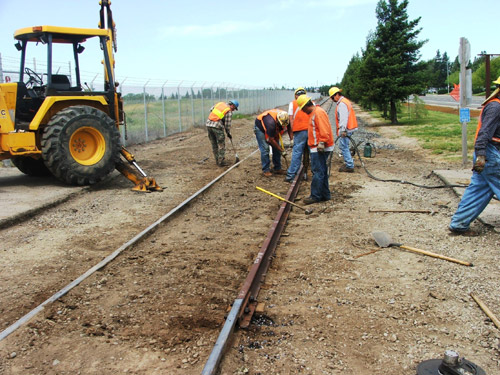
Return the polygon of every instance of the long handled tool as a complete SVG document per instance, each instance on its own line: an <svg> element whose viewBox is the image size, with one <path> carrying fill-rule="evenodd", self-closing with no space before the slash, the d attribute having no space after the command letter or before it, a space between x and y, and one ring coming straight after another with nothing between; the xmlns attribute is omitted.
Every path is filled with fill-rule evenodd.
<svg viewBox="0 0 500 375"><path fill-rule="evenodd" d="M230 139L230 142L232 146L233 151L235 154L235 163L238 163L240 160L235 148L233 143L232 138L228 138Z"/></svg>
<svg viewBox="0 0 500 375"><path fill-rule="evenodd" d="M280 196L265 190L257 186L255 188L263 192L281 200L292 205L293 206L297 207L306 212L304 213L307 215L308 215L312 213L314 211L310 208L307 208L307 209L295 203L285 199Z"/></svg>
<svg viewBox="0 0 500 375"><path fill-rule="evenodd" d="M289 167L288 161L285 154L281 153L281 155L285 161L285 164L287 171ZM284 151L285 149L281 134L279 134L279 144Z"/></svg>
<svg viewBox="0 0 500 375"><path fill-rule="evenodd" d="M394 242L388 234L384 232L379 231L377 232L373 232L372 234L378 246L383 247L381 248L395 246L413 252L425 255L460 264L466 266L473 266L472 263L459 260L427 251L410 247Z"/></svg>

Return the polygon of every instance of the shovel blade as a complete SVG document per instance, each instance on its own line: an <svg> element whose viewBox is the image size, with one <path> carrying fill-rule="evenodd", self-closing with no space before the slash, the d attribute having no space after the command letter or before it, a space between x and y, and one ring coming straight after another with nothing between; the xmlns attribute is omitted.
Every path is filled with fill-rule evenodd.
<svg viewBox="0 0 500 375"><path fill-rule="evenodd" d="M376 232L372 232L372 236L373 236L378 246L383 248L388 247L395 244L392 240L390 236L386 232L378 231L374 231Z"/></svg>

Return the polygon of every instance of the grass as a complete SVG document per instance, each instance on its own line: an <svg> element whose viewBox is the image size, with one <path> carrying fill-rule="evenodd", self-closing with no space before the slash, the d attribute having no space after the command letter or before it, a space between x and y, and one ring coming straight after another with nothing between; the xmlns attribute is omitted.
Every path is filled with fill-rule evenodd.
<svg viewBox="0 0 500 375"><path fill-rule="evenodd" d="M428 110L427 115L423 118L416 118L415 113L409 112L405 107L402 112L398 113L398 126L401 126L401 131L404 136L415 138L423 148L429 150L432 154L437 155L444 159L452 161L459 161L462 157L462 126L457 115ZM472 158L474 140L477 123L477 118L471 118L471 122L468 123L467 130L468 157ZM383 119L380 112L374 111L373 115L381 121L385 125L391 125L389 120Z"/></svg>

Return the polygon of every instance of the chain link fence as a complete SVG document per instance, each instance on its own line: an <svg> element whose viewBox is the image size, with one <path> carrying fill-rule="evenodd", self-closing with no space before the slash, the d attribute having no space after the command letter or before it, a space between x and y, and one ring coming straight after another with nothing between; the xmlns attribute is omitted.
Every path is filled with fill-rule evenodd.
<svg viewBox="0 0 500 375"><path fill-rule="evenodd" d="M118 89L124 100L124 108L126 115L126 126L121 128L122 142L125 146L151 141L157 139L198 126L203 126L213 105L221 101L237 100L240 104L238 111L234 113L236 116L257 114L265 110L286 105L294 98L292 89L258 88L223 82L198 82L188 81L128 78L117 75L116 80L119 84ZM5 57L0 54L0 83L19 81L19 58ZM83 69L80 73L84 91L103 90L104 80L102 73L88 72ZM53 73L67 75L74 86L76 80L72 73L72 62L62 62L52 61ZM45 61L33 58L26 60L26 67L31 69L43 78L46 76L47 66ZM310 93L314 100L320 94Z"/></svg>
<svg viewBox="0 0 500 375"><path fill-rule="evenodd" d="M140 88L124 85L120 86L124 100L124 106L127 118L127 124L123 142L127 144L141 143L167 136L174 133L184 131L192 127L203 126L213 105L220 101L238 100L239 108L235 115L248 115L257 113L264 110L287 104L293 97L293 91L289 90L265 89L253 89L242 87L233 87L214 85L196 85L182 82L175 86L155 86L143 85L142 92L138 92Z"/></svg>

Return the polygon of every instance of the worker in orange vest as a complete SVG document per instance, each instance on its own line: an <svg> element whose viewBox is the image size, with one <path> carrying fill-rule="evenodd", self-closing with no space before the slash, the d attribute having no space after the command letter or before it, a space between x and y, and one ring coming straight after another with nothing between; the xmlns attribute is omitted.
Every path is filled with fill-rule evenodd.
<svg viewBox="0 0 500 375"><path fill-rule="evenodd" d="M308 138L308 128L311 116L300 110L299 106L297 104L297 98L301 95L306 95L306 90L300 86L294 93L296 99L290 102L288 112L290 120L290 127L292 130L292 139L291 137L292 152L291 161L285 178L285 182L290 182L293 180L299 169L302 161L304 166L304 177L307 177L307 167L309 163L309 156L307 144Z"/></svg>
<svg viewBox="0 0 500 375"><path fill-rule="evenodd" d="M476 132L473 160L473 173L469 185L465 190L457 209L452 219L448 229L454 234L469 236L476 236L480 233L469 228L471 223L479 216L489 203L495 194L500 199L500 77L494 82L497 86L496 90L483 103L484 106L480 115Z"/></svg>
<svg viewBox="0 0 500 375"><path fill-rule="evenodd" d="M329 96L337 104L335 112L335 118L338 138L340 135L339 144L344 160L344 165L340 167L339 171L351 173L354 172L354 162L349 147L349 140L353 132L357 130L358 126L356 117L351 102L341 94L342 90L337 87L333 87L329 89Z"/></svg>
<svg viewBox="0 0 500 375"><path fill-rule="evenodd" d="M331 124L327 113L320 106L316 106L308 95L302 95L297 98L297 104L302 111L311 116L311 120L308 129L308 144L310 152L311 168L313 175L311 183L311 194L303 200L305 204L317 203L323 201L327 201L331 199L331 193L329 188L327 160L334 147L334 139Z"/></svg>
<svg viewBox="0 0 500 375"><path fill-rule="evenodd" d="M208 136L212 146L212 148L217 165L221 167L227 166L228 164L225 160L225 138L224 131L228 138L233 139L230 131L232 119L232 112L238 109L240 103L236 100L231 100L226 103L224 102L218 102L211 108L206 124L208 132Z"/></svg>
<svg viewBox="0 0 500 375"><path fill-rule="evenodd" d="M286 174L286 171L281 169L281 156L287 157L282 141L282 135L286 130L291 140L292 138L291 131L289 127L289 117L287 112L277 109L272 109L259 114L255 121L254 131L257 141L261 156L261 160L263 175L267 177L272 176L271 167L271 163L269 155L269 145L272 149L272 160L274 168L273 171L275 174L282 175Z"/></svg>

